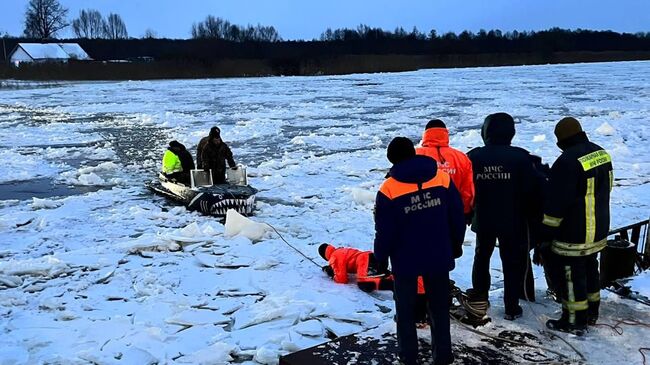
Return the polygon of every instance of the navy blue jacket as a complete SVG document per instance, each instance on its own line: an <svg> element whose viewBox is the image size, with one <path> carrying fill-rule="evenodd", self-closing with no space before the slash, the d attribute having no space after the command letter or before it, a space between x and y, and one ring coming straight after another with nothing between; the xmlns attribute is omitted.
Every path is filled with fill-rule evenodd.
<svg viewBox="0 0 650 365"><path fill-rule="evenodd" d="M451 271L455 266L453 257L460 257L465 233L463 206L460 195L447 173L437 169L437 161L427 156L416 156L392 166L390 176L382 185L376 197L374 254L379 262L385 262L390 258L393 272L398 275L426 275Z"/></svg>
<svg viewBox="0 0 650 365"><path fill-rule="evenodd" d="M471 150L467 154L472 163L475 190L474 215L472 230L478 233L491 234L516 240L523 244L527 242L527 224L532 213L532 207L541 207L533 210L541 210L544 178L534 167L542 164L526 150L522 148L511 146L511 141L515 134L514 121L486 121L482 128L482 135L485 145ZM535 214L539 220L539 214Z"/></svg>

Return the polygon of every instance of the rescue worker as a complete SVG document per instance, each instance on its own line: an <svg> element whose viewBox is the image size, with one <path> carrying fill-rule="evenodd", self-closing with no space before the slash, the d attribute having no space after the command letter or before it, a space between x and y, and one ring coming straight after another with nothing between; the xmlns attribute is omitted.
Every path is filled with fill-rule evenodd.
<svg viewBox="0 0 650 365"><path fill-rule="evenodd" d="M499 253L501 258L504 278L504 291L505 319L513 320L522 316L522 309L519 304L519 300L522 296L527 260L529 261L528 208L534 199L539 199L541 192L534 189L539 186L538 176L534 169L531 155L524 149L510 145L515 133L514 119L506 113L497 113L486 116L481 133L485 146L476 148L468 152L473 167L475 194L472 229L476 234L476 244L472 275L472 284L475 293L487 301L490 287L490 259L498 240Z"/></svg>
<svg viewBox="0 0 650 365"><path fill-rule="evenodd" d="M226 160L231 169L237 169L237 166L233 157L233 153L225 142L221 139L219 127L212 127L208 136L201 139L197 147L197 166L205 170L212 170L213 184L225 184Z"/></svg>
<svg viewBox="0 0 650 365"><path fill-rule="evenodd" d="M319 246L318 251L321 257L328 261L328 265L323 267L323 271L337 283L344 284L348 283L348 274L356 274L357 284L360 289L365 292L370 292L376 290L393 290L393 280L386 266L382 266L376 259L372 251L362 251L352 248L337 248L331 245L325 243Z"/></svg>
<svg viewBox="0 0 650 365"><path fill-rule="evenodd" d="M551 171L549 191L545 204L543 222L553 255L554 282L562 300L562 317L557 320L547 320L548 328L582 335L588 324L595 324L598 318L600 299L600 292L597 253L606 246L610 220L609 204L611 190L613 186L613 169L610 155L601 147L590 141L576 118L568 117L558 121L554 132L557 138L557 145L563 151L553 165Z"/></svg>
<svg viewBox="0 0 650 365"><path fill-rule="evenodd" d="M186 185L190 186L190 171L195 168L194 162L190 152L189 153L184 145L175 140L170 142L168 147L163 156L162 169L163 174L170 179L174 180Z"/></svg>
<svg viewBox="0 0 650 365"><path fill-rule="evenodd" d="M474 195L474 190L472 168L471 162L465 153L449 146L449 133L444 122L438 119L434 119L427 123L421 142L422 146L416 149L417 155L426 155L436 160L439 169L448 173L460 193L462 200L466 219L469 221L472 210Z"/></svg>
<svg viewBox="0 0 650 365"><path fill-rule="evenodd" d="M322 258L328 261L328 265L322 267L324 272L337 283L344 284L348 284L348 274L356 274L357 286L361 290L368 293L377 290L394 290L394 282L392 274L388 269L377 261L372 251L362 251L352 248L337 248L331 245L324 243L318 247L319 254ZM418 296L416 302L416 322L419 326L428 324L426 298L424 294L424 285L421 277L418 277L418 285L417 290Z"/></svg>
<svg viewBox="0 0 650 365"><path fill-rule="evenodd" d="M387 158L393 165L390 170L390 177L384 181L376 197L374 255L379 262L385 262L390 258L395 284L394 294L397 319L398 354L403 364L416 364L418 351L415 313L418 277L422 275L429 311L433 359L433 364L451 364L454 359L451 347L449 309L449 273L455 266L454 259L461 256L465 230L463 207L460 196L449 175L438 168L435 160L427 156L416 155L412 141L404 137L396 137L390 143L387 150Z"/></svg>

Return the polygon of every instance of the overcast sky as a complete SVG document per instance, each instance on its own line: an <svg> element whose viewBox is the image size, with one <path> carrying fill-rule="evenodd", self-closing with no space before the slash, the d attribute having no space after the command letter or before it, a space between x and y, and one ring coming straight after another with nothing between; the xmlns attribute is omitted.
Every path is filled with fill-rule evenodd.
<svg viewBox="0 0 650 365"><path fill-rule="evenodd" d="M81 9L96 9L106 15L110 12L120 14L125 21L129 35L133 37L141 37L149 27L160 37L175 38L189 38L192 24L202 20L208 15L218 16L240 25L253 24L274 25L284 39L317 39L326 28L355 27L361 23L390 30L400 25L410 31L414 25L427 34L433 28L439 33L468 30L476 32L480 29L522 30L538 30L556 27L575 29L611 30L622 32L650 31L650 0L390 0L247 0L60 0L61 4L69 9L69 21L77 17ZM0 0L0 32L16 36L22 34L24 14L29 0ZM72 37L72 31L68 28L59 37Z"/></svg>

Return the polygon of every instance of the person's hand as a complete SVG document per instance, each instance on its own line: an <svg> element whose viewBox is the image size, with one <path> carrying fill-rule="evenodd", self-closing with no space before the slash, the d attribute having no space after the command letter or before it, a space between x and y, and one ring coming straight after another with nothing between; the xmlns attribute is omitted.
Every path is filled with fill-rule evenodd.
<svg viewBox="0 0 650 365"><path fill-rule="evenodd" d="M233 170L237 170L238 168L238 166L236 165L230 168Z"/></svg>
<svg viewBox="0 0 650 365"><path fill-rule="evenodd" d="M322 267L322 271L326 273L330 278L333 278L334 276L334 272L331 266L327 265Z"/></svg>

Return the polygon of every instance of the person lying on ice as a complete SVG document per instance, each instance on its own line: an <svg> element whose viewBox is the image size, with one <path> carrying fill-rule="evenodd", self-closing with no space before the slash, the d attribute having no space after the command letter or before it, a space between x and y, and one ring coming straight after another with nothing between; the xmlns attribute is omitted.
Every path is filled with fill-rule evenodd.
<svg viewBox="0 0 650 365"><path fill-rule="evenodd" d="M363 251L352 248L339 248L325 243L319 246L318 250L321 257L328 261L328 265L323 267L323 271L337 283L345 284L348 283L348 274L356 274L357 284L360 289L365 292L370 292L376 290L393 290L393 279L386 265L382 265L376 260L372 251Z"/></svg>
<svg viewBox="0 0 650 365"><path fill-rule="evenodd" d="M320 255L323 259L327 260L329 264L323 267L323 271L336 282L342 284L348 284L348 274L356 274L357 282L357 286L363 291L368 293L377 290L385 290L394 291L394 282L393 277L389 270L377 262L372 251L362 251L352 248L339 248L325 243L320 245L318 250ZM418 281L415 317L419 328L428 325L429 321L427 310L426 296L424 294L424 286L421 276Z"/></svg>

